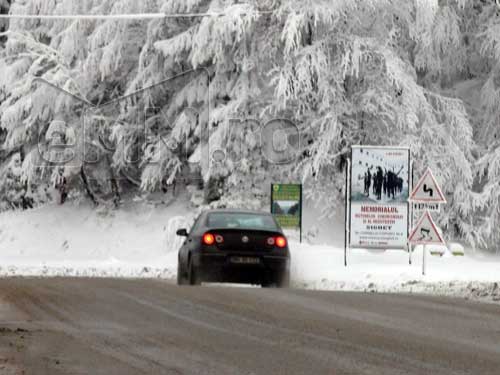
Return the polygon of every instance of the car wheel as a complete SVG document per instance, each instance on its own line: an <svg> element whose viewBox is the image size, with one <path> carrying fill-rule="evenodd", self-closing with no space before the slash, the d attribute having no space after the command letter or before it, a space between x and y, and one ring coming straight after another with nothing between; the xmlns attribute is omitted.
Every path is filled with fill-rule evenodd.
<svg viewBox="0 0 500 375"><path fill-rule="evenodd" d="M262 281L261 286L264 288L288 288L290 283L290 280L289 271L284 271L277 274L277 275L270 278L267 278Z"/></svg>
<svg viewBox="0 0 500 375"><path fill-rule="evenodd" d="M280 288L289 288L290 284L290 275L289 271L285 271L281 273L280 276L277 281L277 287Z"/></svg>
<svg viewBox="0 0 500 375"><path fill-rule="evenodd" d="M188 280L186 276L186 272L182 266L181 263L180 258L178 262L177 273L177 285L186 285L188 284Z"/></svg>
<svg viewBox="0 0 500 375"><path fill-rule="evenodd" d="M191 259L189 260L188 271L188 277L189 285L201 285L201 279L200 279L198 270L194 265Z"/></svg>
<svg viewBox="0 0 500 375"><path fill-rule="evenodd" d="M262 279L261 284L262 288L272 288L276 287L276 284L274 279L269 277L270 276L267 276Z"/></svg>

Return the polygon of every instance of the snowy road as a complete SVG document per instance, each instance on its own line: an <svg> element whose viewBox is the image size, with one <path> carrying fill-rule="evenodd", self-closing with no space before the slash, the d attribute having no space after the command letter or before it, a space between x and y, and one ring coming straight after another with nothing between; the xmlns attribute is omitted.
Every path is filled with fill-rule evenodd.
<svg viewBox="0 0 500 375"><path fill-rule="evenodd" d="M180 288L164 282L97 279L60 279L0 279L0 374L46 375L69 374L111 375L140 374L399 374L498 374L500 367L500 306L439 298L408 296L223 287Z"/></svg>

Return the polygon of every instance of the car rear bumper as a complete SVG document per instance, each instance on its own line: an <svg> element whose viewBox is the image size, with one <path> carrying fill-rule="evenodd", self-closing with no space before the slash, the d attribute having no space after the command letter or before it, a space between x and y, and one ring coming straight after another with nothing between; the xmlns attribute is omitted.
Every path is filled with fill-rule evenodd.
<svg viewBox="0 0 500 375"><path fill-rule="evenodd" d="M198 268L198 271L203 280L208 281L259 283L265 279L272 279L290 270L290 257L286 255L256 254L254 253L232 253L206 254L199 254L195 259L195 264ZM256 264L247 264L235 263L235 258L253 259L254 258L260 261Z"/></svg>

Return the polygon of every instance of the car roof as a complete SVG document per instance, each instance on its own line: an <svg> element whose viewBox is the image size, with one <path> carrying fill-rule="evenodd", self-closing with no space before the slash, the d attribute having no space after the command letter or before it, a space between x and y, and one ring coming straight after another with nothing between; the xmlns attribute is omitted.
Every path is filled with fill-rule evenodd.
<svg viewBox="0 0 500 375"><path fill-rule="evenodd" d="M272 215L268 212L256 210L243 209L231 208L219 208L217 209L213 209L207 210L204 212L205 214L216 213L240 213L249 214L268 215Z"/></svg>
<svg viewBox="0 0 500 375"><path fill-rule="evenodd" d="M246 209L228 208L218 208L216 209L208 209L201 212L199 218L203 219L202 220L202 224L196 228L196 231L202 231L206 229L205 222L209 214L214 213L231 214L236 213L251 214L271 217L277 227L267 231L277 232L282 233L282 230L279 225L276 221L271 213L263 211ZM265 228L261 230L266 230Z"/></svg>

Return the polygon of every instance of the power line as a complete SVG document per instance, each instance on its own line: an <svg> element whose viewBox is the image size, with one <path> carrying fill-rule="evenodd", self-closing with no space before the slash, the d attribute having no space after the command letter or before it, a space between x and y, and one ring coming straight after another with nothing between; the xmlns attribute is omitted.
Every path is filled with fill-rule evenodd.
<svg viewBox="0 0 500 375"><path fill-rule="evenodd" d="M0 15L0 20L1 18L8 19L46 19L50 20L63 19L146 19L161 18L165 18L166 15L161 13L154 13L150 14L128 14L106 15L50 15L40 14L36 15L18 14L14 14Z"/></svg>
<svg viewBox="0 0 500 375"><path fill-rule="evenodd" d="M0 14L0 19L36 19L59 20L67 19L80 20L91 20L122 19L154 19L177 18L191 18L214 17L218 17L228 15L224 12L211 12L209 13L176 13L172 14L160 13L124 14L96 15L57 15L37 14L33 15L23 14ZM255 11L259 14L269 14L273 11ZM245 15L249 13L244 12L239 15Z"/></svg>

